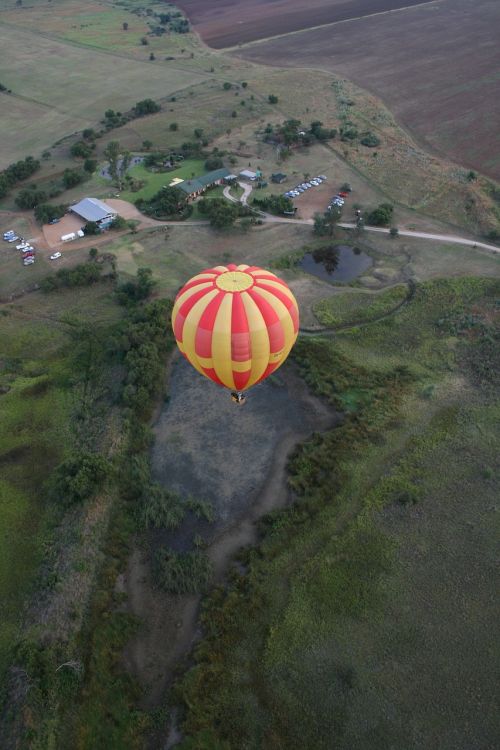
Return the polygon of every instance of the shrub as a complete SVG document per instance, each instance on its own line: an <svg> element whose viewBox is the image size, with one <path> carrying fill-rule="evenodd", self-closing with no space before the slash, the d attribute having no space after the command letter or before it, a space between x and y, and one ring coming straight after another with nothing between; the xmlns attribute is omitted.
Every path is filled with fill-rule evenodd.
<svg viewBox="0 0 500 750"><path fill-rule="evenodd" d="M110 468L109 461L99 454L82 451L67 459L57 467L53 475L51 491L53 496L64 505L68 506L92 497L102 486L109 473Z"/></svg>
<svg viewBox="0 0 500 750"><path fill-rule="evenodd" d="M372 132L368 131L362 135L360 142L363 145L367 147L375 147L380 145L380 139Z"/></svg>
<svg viewBox="0 0 500 750"><path fill-rule="evenodd" d="M366 219L367 224L377 226L381 226L388 225L392 219L393 211L393 205L386 203L381 204L375 209L369 213Z"/></svg>
<svg viewBox="0 0 500 750"><path fill-rule="evenodd" d="M162 106L152 99L151 98L147 98L136 103L133 109L134 113L138 117L159 112Z"/></svg>
<svg viewBox="0 0 500 750"><path fill-rule="evenodd" d="M268 102L271 104L277 104L279 100L278 97L278 96L272 94L268 96Z"/></svg>
<svg viewBox="0 0 500 750"><path fill-rule="evenodd" d="M177 553L167 547L157 551L155 562L154 574L157 585L172 594L204 593L209 585L213 572L213 567L205 554L199 550L183 553Z"/></svg>
<svg viewBox="0 0 500 750"><path fill-rule="evenodd" d="M177 131L178 129L178 125L176 122L172 122L171 124L170 122L169 129L171 131Z"/></svg>
<svg viewBox="0 0 500 750"><path fill-rule="evenodd" d="M141 512L141 516L142 524L147 528L162 528L172 530L178 528L184 516L184 509L180 497L176 494L166 489L155 483L149 485L144 493L143 506Z"/></svg>

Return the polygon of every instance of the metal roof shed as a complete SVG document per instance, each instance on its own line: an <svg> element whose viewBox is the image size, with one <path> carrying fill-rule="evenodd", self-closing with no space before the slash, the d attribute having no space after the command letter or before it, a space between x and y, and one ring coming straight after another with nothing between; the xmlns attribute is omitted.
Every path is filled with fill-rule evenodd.
<svg viewBox="0 0 500 750"><path fill-rule="evenodd" d="M116 216L118 212L115 209L96 198L85 198L78 203L70 207L70 211L75 213L86 221L98 222L110 217Z"/></svg>

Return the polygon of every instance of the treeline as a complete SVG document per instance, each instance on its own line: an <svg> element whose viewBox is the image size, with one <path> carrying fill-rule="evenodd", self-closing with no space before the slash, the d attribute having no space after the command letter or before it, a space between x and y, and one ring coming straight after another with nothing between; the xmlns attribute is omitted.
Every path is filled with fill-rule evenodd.
<svg viewBox="0 0 500 750"><path fill-rule="evenodd" d="M103 265L95 262L87 262L70 269L63 268L58 270L55 274L45 277L40 283L40 288L45 292L50 292L62 288L69 287L88 286L97 282L102 278L103 270Z"/></svg>
<svg viewBox="0 0 500 750"><path fill-rule="evenodd" d="M28 156L24 160L20 160L8 166L4 171L0 173L0 199L9 193L12 188L35 173L40 167L40 162L32 156Z"/></svg>
<svg viewBox="0 0 500 750"><path fill-rule="evenodd" d="M293 213L294 209L293 200L282 195L270 195L263 197L254 197L251 204L267 212L277 215L281 215L285 213Z"/></svg>

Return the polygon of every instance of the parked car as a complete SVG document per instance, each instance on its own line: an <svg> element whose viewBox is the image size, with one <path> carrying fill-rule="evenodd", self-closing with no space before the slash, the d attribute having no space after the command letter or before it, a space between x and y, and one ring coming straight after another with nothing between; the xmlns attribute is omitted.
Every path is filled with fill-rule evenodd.
<svg viewBox="0 0 500 750"><path fill-rule="evenodd" d="M337 194L343 198L346 198L348 195L349 194L345 191L341 191Z"/></svg>
<svg viewBox="0 0 500 750"><path fill-rule="evenodd" d="M17 235L12 235L6 240L10 243L17 241L20 239Z"/></svg>
<svg viewBox="0 0 500 750"><path fill-rule="evenodd" d="M50 260L54 260L60 258L62 255L62 253L58 251L50 255Z"/></svg>
<svg viewBox="0 0 500 750"><path fill-rule="evenodd" d="M327 177L324 175L319 175L320 179L324 181L325 180L327 180Z"/></svg>
<svg viewBox="0 0 500 750"><path fill-rule="evenodd" d="M30 257L23 260L23 265L25 265L25 266L33 264L35 262L35 258L34 257Z"/></svg>
<svg viewBox="0 0 500 750"><path fill-rule="evenodd" d="M56 224L60 222L60 219L58 218L54 218L48 222L51 225Z"/></svg>

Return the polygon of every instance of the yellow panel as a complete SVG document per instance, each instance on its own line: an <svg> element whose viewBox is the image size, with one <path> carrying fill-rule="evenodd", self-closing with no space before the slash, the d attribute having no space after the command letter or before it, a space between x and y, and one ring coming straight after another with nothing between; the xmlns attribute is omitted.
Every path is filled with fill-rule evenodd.
<svg viewBox="0 0 500 750"><path fill-rule="evenodd" d="M229 271L218 276L215 283L218 288L224 291L233 292L241 292L253 286L254 284L254 278L249 274L238 271Z"/></svg>
<svg viewBox="0 0 500 750"><path fill-rule="evenodd" d="M172 312L172 320L174 320L182 304L194 294L201 290L205 289L209 289L213 288L213 282L211 281L206 283L202 283L191 288L182 293L177 299L174 305Z"/></svg>
<svg viewBox="0 0 500 750"><path fill-rule="evenodd" d="M202 374L204 374L195 350L195 342L196 334L201 316L209 303L220 293L218 289L213 289L197 301L189 313L185 321L183 331L183 344L185 353L190 363Z"/></svg>
<svg viewBox="0 0 500 750"><path fill-rule="evenodd" d="M247 318L250 333L251 343L251 370L249 380L246 387L248 388L260 379L269 364L270 348L269 338L264 319L257 306L248 293L244 292L241 296Z"/></svg>
<svg viewBox="0 0 500 750"><path fill-rule="evenodd" d="M233 295L228 292L224 297L217 313L212 334L212 353L214 368L217 375L223 384L229 388L234 389L235 385L232 373L231 344L232 305Z"/></svg>

